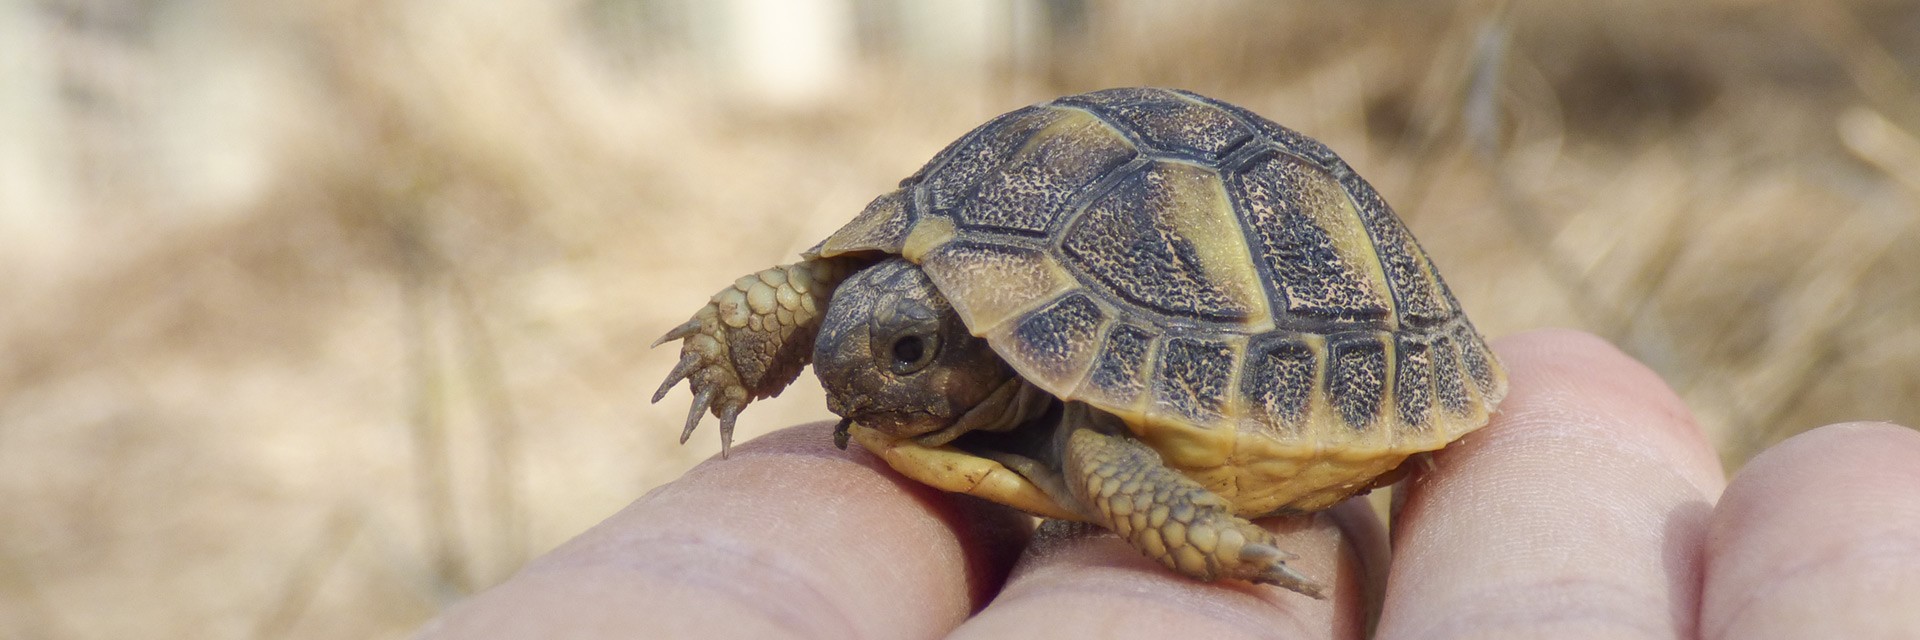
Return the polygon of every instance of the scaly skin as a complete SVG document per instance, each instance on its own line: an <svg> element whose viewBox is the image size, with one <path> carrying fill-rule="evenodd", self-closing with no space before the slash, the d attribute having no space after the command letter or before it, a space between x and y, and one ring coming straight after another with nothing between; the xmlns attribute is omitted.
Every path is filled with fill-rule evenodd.
<svg viewBox="0 0 1920 640"><path fill-rule="evenodd" d="M1203 581L1230 578L1277 585L1316 598L1325 599L1323 587L1284 565L1293 556L1279 549L1273 534L1233 514L1227 500L1163 465L1157 452L1135 440L1083 428L1069 434L1064 453L1064 479L1067 489L1086 511L1145 555L1182 574Z"/></svg>
<svg viewBox="0 0 1920 640"><path fill-rule="evenodd" d="M672 340L682 340L682 358L651 399L657 403L681 380L688 380L694 399L680 441L684 443L708 411L721 418L722 457L728 455L737 415L753 400L776 395L792 382L812 358L816 336L835 287L862 264L857 261L838 258L817 258L775 267L739 278L732 286L718 292L692 318L655 342L654 347Z"/></svg>

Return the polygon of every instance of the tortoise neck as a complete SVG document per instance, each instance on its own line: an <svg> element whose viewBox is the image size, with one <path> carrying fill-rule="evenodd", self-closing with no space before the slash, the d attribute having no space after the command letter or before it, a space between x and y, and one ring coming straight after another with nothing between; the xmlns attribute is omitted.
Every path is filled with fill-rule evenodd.
<svg viewBox="0 0 1920 640"><path fill-rule="evenodd" d="M1006 432L1041 416L1046 412L1053 397L1020 377L1014 375L1004 382L984 400L970 408L949 427L914 438L918 443L927 446L943 445L964 434L976 431Z"/></svg>

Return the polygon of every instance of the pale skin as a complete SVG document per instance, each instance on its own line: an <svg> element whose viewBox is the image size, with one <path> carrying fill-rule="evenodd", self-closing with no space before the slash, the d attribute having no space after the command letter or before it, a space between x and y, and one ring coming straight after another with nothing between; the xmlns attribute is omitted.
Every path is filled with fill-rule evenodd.
<svg viewBox="0 0 1920 640"><path fill-rule="evenodd" d="M1598 339L1574 332L1544 330L1494 341L1511 374L1512 390L1492 424L1450 447L1400 487L1402 505L1391 534L1355 500L1309 518L1262 521L1298 559L1290 565L1331 585L1329 601L1235 581L1207 584L1173 575L1107 532L1048 524L1035 533L1026 516L970 498L941 493L902 479L866 452L836 450L827 423L798 426L735 447L730 458L710 460L540 559L506 582L451 608L422 632L423 637L498 638L754 637L1234 637L1359 638L1369 606L1380 607L1379 638L1694 638L1914 637L1920 634L1920 432L1884 423L1851 423L1814 429L1761 453L1730 480L1685 406L1653 373Z"/></svg>

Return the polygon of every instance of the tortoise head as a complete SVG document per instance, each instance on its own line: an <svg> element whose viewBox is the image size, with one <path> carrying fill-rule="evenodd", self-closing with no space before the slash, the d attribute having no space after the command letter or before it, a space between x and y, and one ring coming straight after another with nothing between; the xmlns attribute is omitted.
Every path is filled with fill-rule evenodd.
<svg viewBox="0 0 1920 640"><path fill-rule="evenodd" d="M971 430L1006 430L1044 410L1046 395L1028 386L981 338L973 336L952 307L919 267L901 258L891 258L850 276L836 289L815 345L814 368L827 395L829 409L842 417L842 436L849 421L897 437L910 437L935 447Z"/></svg>

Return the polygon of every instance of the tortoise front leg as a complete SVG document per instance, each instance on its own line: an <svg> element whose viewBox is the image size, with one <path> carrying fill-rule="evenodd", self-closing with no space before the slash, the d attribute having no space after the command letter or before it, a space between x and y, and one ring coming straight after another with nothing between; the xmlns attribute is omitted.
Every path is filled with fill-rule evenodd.
<svg viewBox="0 0 1920 640"><path fill-rule="evenodd" d="M715 294L692 318L654 342L654 347L672 340L682 340L681 359L651 399L657 403L681 380L688 380L694 399L680 440L684 444L705 413L710 411L721 419L722 457L728 454L736 418L750 401L775 395L791 383L812 358L815 338L835 287L861 264L854 260L838 258L814 258L741 277L731 286Z"/></svg>

